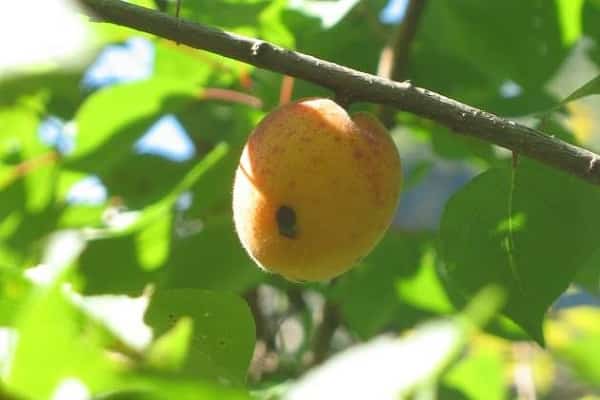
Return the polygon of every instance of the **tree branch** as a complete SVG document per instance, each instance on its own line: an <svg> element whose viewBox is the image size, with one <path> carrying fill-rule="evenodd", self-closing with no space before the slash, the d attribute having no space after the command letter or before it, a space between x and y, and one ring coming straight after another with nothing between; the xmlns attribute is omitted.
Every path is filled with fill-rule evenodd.
<svg viewBox="0 0 600 400"><path fill-rule="evenodd" d="M506 148L572 174L594 184L600 184L600 156L587 150L567 143L538 131L459 102L432 91L415 86L408 82L396 82L361 72L307 55L282 48L267 42L241 36L198 24L182 21L160 12L140 7L118 0L78 0L78 2L105 21L133 28L200 49L209 51L253 65L299 78L318 84L355 101L364 101L389 105L438 122L458 133L475 137Z"/></svg>

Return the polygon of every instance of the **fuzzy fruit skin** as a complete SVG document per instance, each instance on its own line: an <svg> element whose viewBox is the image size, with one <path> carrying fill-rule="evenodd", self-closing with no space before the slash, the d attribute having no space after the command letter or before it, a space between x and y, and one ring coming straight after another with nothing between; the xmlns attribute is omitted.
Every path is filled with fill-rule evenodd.
<svg viewBox="0 0 600 400"><path fill-rule="evenodd" d="M260 267L294 281L321 281L330 279L348 270L371 251L389 227L397 205L401 184L401 166L398 152L384 126L368 113L357 113L351 119L344 109L331 100L316 98L302 100L284 105L270 113L258 124L245 145L235 177L233 192L233 211L235 227L242 245Z"/></svg>

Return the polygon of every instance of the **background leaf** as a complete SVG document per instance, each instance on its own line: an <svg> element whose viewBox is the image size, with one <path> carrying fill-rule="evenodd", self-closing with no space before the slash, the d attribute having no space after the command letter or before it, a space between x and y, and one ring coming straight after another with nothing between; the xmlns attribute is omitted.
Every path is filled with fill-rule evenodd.
<svg viewBox="0 0 600 400"><path fill-rule="evenodd" d="M145 318L148 324L154 328L156 335L161 335L169 329L182 317L188 316L192 322L192 333L187 356L183 369L185 374L215 380L223 384L242 385L245 381L246 371L252 354L254 341L254 325L250 311L241 299L234 295L223 292L213 292L194 289L172 289L168 290L159 290L153 295Z"/></svg>
<svg viewBox="0 0 600 400"><path fill-rule="evenodd" d="M554 171L527 160L522 160L516 171L513 190L510 169L492 169L477 177L449 201L440 227L441 249L445 259L444 275L448 282L466 296L487 284L496 283L505 287L509 295L505 312L525 329L536 340L543 342L541 326L546 310L557 296L565 290L577 271L592 253L596 243L593 233L599 217L597 210L598 193L595 188L581 183L574 178ZM509 212L509 201L512 197L512 213Z"/></svg>

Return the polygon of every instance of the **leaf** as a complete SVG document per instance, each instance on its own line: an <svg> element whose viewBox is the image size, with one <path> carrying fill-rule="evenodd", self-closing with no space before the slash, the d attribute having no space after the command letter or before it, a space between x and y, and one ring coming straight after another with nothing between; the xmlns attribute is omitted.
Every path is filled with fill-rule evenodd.
<svg viewBox="0 0 600 400"><path fill-rule="evenodd" d="M431 143L434 151L439 155L447 159L469 159L476 158L491 163L496 159L493 148L489 143L485 143L474 138L468 137L458 136L445 127L438 126L434 126L431 135Z"/></svg>
<svg viewBox="0 0 600 400"><path fill-rule="evenodd" d="M356 345L334 356L322 365L308 373L293 385L284 398L288 400L302 399L365 398L383 399L414 398L409 395L437 380L442 372L456 357L462 349L473 332L474 328L487 321L500 305L502 297L498 291L492 288L487 288L476 296L461 315L451 319L447 318L420 324L404 337L382 336L363 344Z"/></svg>
<svg viewBox="0 0 600 400"><path fill-rule="evenodd" d="M593 385L600 385L600 312L597 308L583 306L564 310L559 313L556 319L549 321L547 325L548 345L551 351L570 366L577 375Z"/></svg>
<svg viewBox="0 0 600 400"><path fill-rule="evenodd" d="M527 331L529 335L540 343L544 341L541 326L547 308L566 288L597 245L595 234L600 218L598 206L600 199L597 189L563 173L539 165L523 158L517 169L512 196L512 213L509 212L509 200L511 196L511 171L507 169L491 169L477 177L448 201L441 224L440 235L440 248L444 260L443 275L449 285L462 293L463 298L467 298L479 289L492 283L500 285L507 291L508 297L505 313Z"/></svg>
<svg viewBox="0 0 600 400"><path fill-rule="evenodd" d="M32 285L30 281L25 279L20 269L10 268L3 264L0 258L0 325L5 326L12 326L15 320L23 309L23 305L32 291Z"/></svg>
<svg viewBox="0 0 600 400"><path fill-rule="evenodd" d="M594 295L599 296L600 294L600 248L597 248L579 270L575 278L574 283L582 287Z"/></svg>
<svg viewBox="0 0 600 400"><path fill-rule="evenodd" d="M159 201L145 208L132 224L124 228L110 228L103 231L104 238L90 241L80 260L80 270L84 277L86 294L123 293L140 293L146 284L156 279L157 275L154 270L163 266L171 247L172 236L170 223L172 210L179 196L194 185L209 171L220 163L228 154L229 147L224 143L217 146L190 169L168 194ZM154 243L148 247L141 245L145 243ZM158 238L153 235L159 232Z"/></svg>
<svg viewBox="0 0 600 400"><path fill-rule="evenodd" d="M580 38L582 31L582 11L584 0L558 0L557 5L560 19L562 38L563 43L568 46L571 45Z"/></svg>
<svg viewBox="0 0 600 400"><path fill-rule="evenodd" d="M127 235L89 241L86 248L80 257L78 267L84 282L84 294L129 294L133 295L140 294L148 283L154 281L156 277L155 270L148 271L143 268L138 257L135 234Z"/></svg>
<svg viewBox="0 0 600 400"><path fill-rule="evenodd" d="M192 331L186 359L180 372L184 375L213 380L226 385L241 385L245 382L246 374L254 348L255 330L253 318L249 308L240 297L226 292L216 292L194 289L160 289L153 295L144 319L154 330L155 338L170 330L182 318L187 317L192 321Z"/></svg>
<svg viewBox="0 0 600 400"><path fill-rule="evenodd" d="M169 256L171 242L172 228L172 215L166 214L161 218L156 219L140 230L136 236L135 241L139 263L144 270L153 270L162 266Z"/></svg>
<svg viewBox="0 0 600 400"><path fill-rule="evenodd" d="M294 46L294 37L286 23L281 18L287 2L280 0L275 1L257 0L227 0L219 2L200 0L193 2L183 2L181 6L181 15L185 18L212 26L217 26L226 30L266 40L290 48Z"/></svg>
<svg viewBox="0 0 600 400"><path fill-rule="evenodd" d="M203 226L198 233L176 240L173 245L172 255L167 264L165 270L164 285L170 288L197 288L241 292L262 279L265 275L250 258L243 249L235 232L231 217L225 218L214 218L208 221L200 222Z"/></svg>
<svg viewBox="0 0 600 400"><path fill-rule="evenodd" d="M506 398L506 388L504 374L504 365L501 353L499 349L479 349L475 351L471 350L464 359L460 360L444 377L444 383L466 395L464 399L472 399L501 400ZM472 379L476 376L479 379Z"/></svg>
<svg viewBox="0 0 600 400"><path fill-rule="evenodd" d="M560 104L565 104L572 101L585 97L593 95L597 95L600 94L600 74L577 89L563 100Z"/></svg>
<svg viewBox="0 0 600 400"><path fill-rule="evenodd" d="M118 390L113 390L102 395L97 399L108 400L169 400L173 399L182 400L197 400L212 399L235 400L250 400L256 398L249 395L245 390L229 388L209 382L198 381L198 379L182 378L168 374L145 371L143 374L127 375L124 384L118 386Z"/></svg>
<svg viewBox="0 0 600 400"><path fill-rule="evenodd" d="M350 329L362 338L370 338L386 327L392 326L397 329L408 329L424 317L437 313L440 309L447 311L446 305L449 305L434 269L434 265L428 262L426 254L431 251L431 237L427 235L405 235L390 231L369 256L351 271L340 277L329 294L339 307L344 320Z"/></svg>
<svg viewBox="0 0 600 400"><path fill-rule="evenodd" d="M90 322L82 319L75 309L63 296L60 286L54 285L49 289L33 293L26 307L19 317L16 326L18 334L18 339L6 381L8 388L29 398L51 398L58 384L67 378L80 380L93 392L106 388L115 383L115 372L105 355L101 347L100 333Z"/></svg>
<svg viewBox="0 0 600 400"><path fill-rule="evenodd" d="M161 114L177 109L194 95L196 88L195 83L185 81L181 82L173 79L151 79L145 81L128 84L116 85L98 91L88 97L78 111L75 117L78 132L75 150L69 158L69 163L85 169L91 168L106 167L118 160L132 154L134 143Z"/></svg>
<svg viewBox="0 0 600 400"><path fill-rule="evenodd" d="M420 383L425 381L444 365L448 363L462 347L465 333L455 321L436 321L416 327L412 334L404 338L380 337L363 344L356 345L330 359L325 363L307 374L295 383L284 397L286 400L348 398L364 399L369 398L387 400L402 398L399 394L404 394ZM419 362L409 362L409 360L419 360Z"/></svg>
<svg viewBox="0 0 600 400"><path fill-rule="evenodd" d="M130 209L140 209L158 202L173 189L174 185L182 179L193 166L193 162L177 163L152 155L136 155L132 154L115 164L109 169L98 176L107 188L108 192L115 196L119 196Z"/></svg>
<svg viewBox="0 0 600 400"><path fill-rule="evenodd" d="M433 248L425 248L423 252L419 267L415 275L396 281L396 288L400 301L408 303L418 308L439 314L450 314L455 310L443 288L436 270L436 255Z"/></svg>
<svg viewBox="0 0 600 400"><path fill-rule="evenodd" d="M567 49L562 43L556 1L542 5L537 1L506 0L501 2L492 2L484 6L479 2L471 0L441 0L434 7L426 6L413 46L410 61L410 77L421 86L435 90L451 97L505 116L510 110L521 115L545 108L544 84L553 76L567 54ZM505 102L500 89L505 82L514 82L520 89L520 95ZM520 102L521 107L515 110L512 104L526 96L529 101ZM444 65L444 74L439 73L438 65ZM504 49L497 52L491 49Z"/></svg>
<svg viewBox="0 0 600 400"><path fill-rule="evenodd" d="M31 106L30 100L36 97L36 103L34 107L28 107L32 111L54 115L64 118L70 118L78 106L81 100L81 89L79 83L82 71L70 69L69 71L61 70L18 75L7 79L3 77L0 83L0 108L25 105Z"/></svg>
<svg viewBox="0 0 600 400"><path fill-rule="evenodd" d="M199 54L194 52L187 48L170 41L160 41L155 43L156 57L154 68L154 77L159 78L166 79L174 77L179 77L190 83L194 83L199 85L207 81L217 64L216 56L205 54L201 55L207 59L205 61L212 61L212 65L210 62L198 62L199 58ZM228 74L224 73L219 78L223 79L227 77L231 80Z"/></svg>
<svg viewBox="0 0 600 400"><path fill-rule="evenodd" d="M302 1L297 1L293 4L294 8L306 14L320 18L322 24L325 29L331 28L344 18L347 13L358 3L358 0L349 0L336 2L328 1L300 0Z"/></svg>

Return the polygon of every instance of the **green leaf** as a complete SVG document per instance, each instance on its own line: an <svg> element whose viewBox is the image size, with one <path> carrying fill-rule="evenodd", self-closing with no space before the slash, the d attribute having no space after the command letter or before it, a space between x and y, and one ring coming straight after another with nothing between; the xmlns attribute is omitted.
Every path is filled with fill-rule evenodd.
<svg viewBox="0 0 600 400"><path fill-rule="evenodd" d="M8 267L0 262L0 326L12 326L15 320L23 309L23 304L30 294L32 287L31 282L25 279L21 270Z"/></svg>
<svg viewBox="0 0 600 400"><path fill-rule="evenodd" d="M163 265L168 258L171 244L172 226L172 218L171 214L165 214L164 216L153 221L139 231L135 238L135 242L138 256L139 263L144 270L153 270Z"/></svg>
<svg viewBox="0 0 600 400"><path fill-rule="evenodd" d="M597 189L575 178L525 159L521 159L514 181L514 190L511 195L511 171L507 169L491 169L477 177L449 200L442 219L440 233L442 255L444 260L443 275L449 284L466 298L488 284L494 283L504 288L509 296L504 312L521 326L536 340L543 344L541 324L548 307L566 288L597 245L594 233L600 221L598 206L600 199ZM512 196L512 206L508 205Z"/></svg>
<svg viewBox="0 0 600 400"><path fill-rule="evenodd" d="M286 24L282 21L281 16L286 2L281 0L274 1L258 0L226 0L218 2L202 0L198 0L194 2L183 2L181 8L181 15L188 19L242 34L267 40L286 47L294 47L294 38Z"/></svg>
<svg viewBox="0 0 600 400"><path fill-rule="evenodd" d="M170 41L160 41L154 43L156 52L154 68L154 77L157 78L167 79L177 77L192 84L199 85L207 81L217 65L217 57L209 54L200 54L184 46L179 46L175 43ZM222 71L221 78L231 75ZM197 62L200 60L204 62Z"/></svg>
<svg viewBox="0 0 600 400"><path fill-rule="evenodd" d="M484 7L481 2L470 0L443 0L426 8L420 23L410 60L410 77L420 85L476 106L483 107L494 113L505 114L514 109L511 104L526 96L530 102L521 102L522 108L515 110L520 116L530 111L544 109L544 85L555 73L567 54L567 48L562 44L558 13L556 2L550 2L511 0L487 3ZM510 101L504 101L500 87L507 82L517 83L521 89L520 95ZM444 65L444 74L439 74L439 65ZM489 49L503 49L503 51L493 51Z"/></svg>
<svg viewBox="0 0 600 400"><path fill-rule="evenodd" d="M476 158L490 163L496 159L492 145L470 137L464 137L453 133L447 128L440 126L434 126L431 133L431 143L434 151L439 155L448 159L471 159Z"/></svg>
<svg viewBox="0 0 600 400"><path fill-rule="evenodd" d="M405 277L396 282L396 288L400 301L405 302L421 309L433 312L437 314L448 314L456 310L455 309L444 290L436 271L436 255L433 248L424 249L422 257L420 261L420 265L415 275Z"/></svg>
<svg viewBox="0 0 600 400"><path fill-rule="evenodd" d="M29 398L51 398L58 385L66 378L78 379L93 392L106 388L115 383L114 370L101 347L101 336L98 331L89 321L83 320L74 307L64 297L58 285L46 290L42 289L32 294L31 298L25 309L20 315L16 324L18 339L6 381L8 388Z"/></svg>
<svg viewBox="0 0 600 400"><path fill-rule="evenodd" d="M160 201L164 196L168 194L193 166L194 162L178 163L157 156L144 154L138 155L131 154L98 175L110 194L121 198L128 208L135 209L140 209Z"/></svg>
<svg viewBox="0 0 600 400"><path fill-rule="evenodd" d="M228 154L229 147L224 143L217 146L200 161L194 165L166 196L144 209L132 224L124 228L111 228L103 230L104 238L90 241L80 260L80 270L84 278L86 293L100 294L105 293L140 293L146 284L155 280L157 276L154 270L164 265L172 246L171 222L173 206L181 194L192 187L209 171L220 163Z"/></svg>
<svg viewBox="0 0 600 400"><path fill-rule="evenodd" d="M216 146L188 171L184 177L171 190L163 199L145 208L139 219L124 231L132 232L138 229L154 219L162 216L163 214L171 211L179 197L185 192L193 188L199 182L203 182L203 178L214 169L220 167L229 154L229 146L225 143L221 143Z"/></svg>
<svg viewBox="0 0 600 400"><path fill-rule="evenodd" d="M381 26L377 20L377 15L385 3L385 0L373 0L368 2L363 2L347 13L343 19L333 26L323 27L321 19L295 10L289 10L283 14L283 20L296 37L296 50L366 72L376 73L381 50L391 36L391 32ZM308 85L297 79L295 89L296 97L316 94L321 88L315 85ZM344 3L349 4L346 0ZM357 29L360 25L361 29ZM323 40L326 36L327 40Z"/></svg>
<svg viewBox="0 0 600 400"><path fill-rule="evenodd" d="M582 16L583 32L589 37L597 41L600 36L600 27L597 22L600 17L600 2L597 0L586 0L583 7Z"/></svg>
<svg viewBox="0 0 600 400"><path fill-rule="evenodd" d="M0 159L4 157L12 158L15 166L12 170L5 172L6 179L0 176L0 190L9 185L15 180L22 178L26 192L25 206L28 211L34 213L45 209L53 199L58 170L52 150L40 142L37 136L37 129L40 122L40 115L33 107L41 107L42 102L39 95L34 100L30 99L27 106L20 105L6 109L0 109L0 149L5 148L6 155L0 150ZM10 135L4 133L9 131Z"/></svg>
<svg viewBox="0 0 600 400"><path fill-rule="evenodd" d="M347 13L358 3L358 0L353 0L335 3L310 0L301 0L294 3L294 9L301 11L302 13L320 18L323 26L328 29L332 27L342 20Z"/></svg>
<svg viewBox="0 0 600 400"><path fill-rule="evenodd" d="M424 317L440 312L445 313L449 304L430 259L432 249L429 235L407 235L389 231L370 255L352 270L340 277L329 294L338 305L348 327L362 338L368 338L375 335L384 328L392 326L397 329L408 329Z"/></svg>
<svg viewBox="0 0 600 400"><path fill-rule="evenodd" d="M197 89L193 82L181 81L173 79L152 79L140 82L112 86L98 91L88 97L78 111L75 118L78 132L75 151L70 157L70 162L80 168L91 168L106 167L118 160L132 154L134 143L159 116L167 112L176 110L192 97Z"/></svg>
<svg viewBox="0 0 600 400"><path fill-rule="evenodd" d="M564 310L559 313L556 318L549 322L547 328L550 350L571 367L577 376L594 385L600 385L600 312L597 308L583 306Z"/></svg>
<svg viewBox="0 0 600 400"><path fill-rule="evenodd" d="M0 108L20 107L24 106L39 116L46 114L56 115L64 119L70 119L81 101L81 88L79 84L83 71L70 69L69 71L59 70L17 76L0 80Z"/></svg>
<svg viewBox="0 0 600 400"><path fill-rule="evenodd" d="M245 390L224 387L210 382L198 381L198 379L183 378L170 374L151 372L146 371L144 374L128 375L124 383L118 386L118 390L113 390L97 397L97 400L169 400L173 399L182 400L197 400L212 399L235 400L249 400L254 399Z"/></svg>
<svg viewBox="0 0 600 400"><path fill-rule="evenodd" d="M330 359L294 383L286 395L285 399L294 400L325 398L353 398L360 399L373 398L382 399L413 398L411 392L435 377L456 355L463 347L467 333L456 320L437 320L416 327L411 334L401 338L385 336L352 347ZM419 362L409 362L412 360L419 360Z"/></svg>
<svg viewBox="0 0 600 400"><path fill-rule="evenodd" d="M600 247L593 252L593 253L579 270L574 280L574 282L596 296L600 296Z"/></svg>
<svg viewBox="0 0 600 400"><path fill-rule="evenodd" d="M571 94L564 99L560 104L565 104L572 101L585 97L592 95L596 95L600 94L600 74L577 89Z"/></svg>
<svg viewBox="0 0 600 400"><path fill-rule="evenodd" d="M506 398L506 388L504 374L504 368L502 356L499 350L493 349L477 349L479 350L469 352L465 358L461 360L447 373L443 379L444 383L464 394L466 399L477 400L502 400Z"/></svg>
<svg viewBox="0 0 600 400"><path fill-rule="evenodd" d="M228 385L243 385L254 347L255 335L254 321L249 308L240 297L226 292L216 292L194 289L160 289L153 295L144 320L154 329L155 336L159 336L170 330L177 322L186 317L191 321L191 336L186 359L180 371L183 375L203 378L216 381Z"/></svg>
<svg viewBox="0 0 600 400"><path fill-rule="evenodd" d="M84 294L140 294L148 283L154 281L156 277L156 271L146 271L141 264L137 250L135 234L131 234L89 241L79 260L79 270L84 282Z"/></svg>
<svg viewBox="0 0 600 400"><path fill-rule="evenodd" d="M582 13L583 5L585 0L558 0L556 1L559 13L561 27L562 39L563 43L568 46L572 44L580 38L582 31Z"/></svg>
<svg viewBox="0 0 600 400"><path fill-rule="evenodd" d="M397 338L389 336L383 336L362 344L356 345L338 354L303 377L293 385L284 398L291 400L318 398L375 398L379 399L416 398L413 395L429 388L457 356L473 333L475 328L486 322L497 310L501 305L501 292L493 288L486 288L476 295L463 313L454 318L444 318L420 324L411 330L410 334Z"/></svg>
<svg viewBox="0 0 600 400"><path fill-rule="evenodd" d="M173 245L172 255L167 264L165 271L164 285L171 288L197 288L241 292L262 279L264 275L243 249L235 232L231 217L217 218L197 222L203 225L197 233L176 240Z"/></svg>
<svg viewBox="0 0 600 400"><path fill-rule="evenodd" d="M57 223L57 228L80 228L99 227L102 221L102 215L105 210L104 206L74 205L69 205L63 209Z"/></svg>

